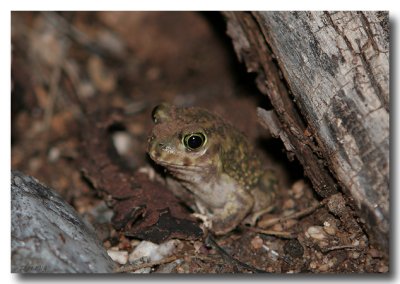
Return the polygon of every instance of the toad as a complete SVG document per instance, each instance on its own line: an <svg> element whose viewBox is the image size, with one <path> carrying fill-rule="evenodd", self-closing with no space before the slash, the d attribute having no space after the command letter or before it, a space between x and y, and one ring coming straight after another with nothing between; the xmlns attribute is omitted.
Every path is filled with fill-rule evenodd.
<svg viewBox="0 0 400 284"><path fill-rule="evenodd" d="M254 216L269 209L273 203L277 184L272 172L264 170L258 155L254 151L253 147L242 133L225 120L203 108L193 107L178 107L164 103L154 108L152 115L155 125L148 142L148 154L153 161L166 169L175 182L171 189L177 197L189 204L194 204L194 210L199 213L209 221L208 228L217 235L223 235L234 229L244 220L255 220Z"/></svg>

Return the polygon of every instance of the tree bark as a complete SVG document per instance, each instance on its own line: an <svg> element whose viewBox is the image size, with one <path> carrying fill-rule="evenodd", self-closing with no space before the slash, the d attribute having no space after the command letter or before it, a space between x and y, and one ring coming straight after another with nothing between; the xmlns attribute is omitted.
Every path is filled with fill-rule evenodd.
<svg viewBox="0 0 400 284"><path fill-rule="evenodd" d="M287 150L295 155L302 164L315 189L320 196L325 197L341 191L348 197L364 221L372 241L387 249L389 230L389 22L387 12L224 12L227 22L228 33L232 39L238 58L246 64L248 72L257 72L257 87L268 96L274 108L273 111L258 110L263 124L276 136L282 139Z"/></svg>

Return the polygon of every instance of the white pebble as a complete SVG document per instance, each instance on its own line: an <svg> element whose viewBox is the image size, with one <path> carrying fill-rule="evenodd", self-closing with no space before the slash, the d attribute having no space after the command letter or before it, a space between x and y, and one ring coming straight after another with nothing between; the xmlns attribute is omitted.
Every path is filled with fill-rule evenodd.
<svg viewBox="0 0 400 284"><path fill-rule="evenodd" d="M308 235L313 239L322 240L326 238L326 235L322 227L320 226L310 226L307 230Z"/></svg>
<svg viewBox="0 0 400 284"><path fill-rule="evenodd" d="M112 260L120 264L126 264L128 259L128 252L126 251L119 251L111 250L111 249L107 251L108 254Z"/></svg>
<svg viewBox="0 0 400 284"><path fill-rule="evenodd" d="M60 155L60 149L56 147L52 147L49 152L48 155L48 160L51 162L55 162L59 159Z"/></svg>
<svg viewBox="0 0 400 284"><path fill-rule="evenodd" d="M115 132L112 137L114 145L118 153L118 154L122 155L126 154L129 150L131 146L131 137L128 133L124 132Z"/></svg>
<svg viewBox="0 0 400 284"><path fill-rule="evenodd" d="M294 194L295 199L296 199L300 198L303 194L304 192L305 184L304 180L297 180L292 186L292 190Z"/></svg>
<svg viewBox="0 0 400 284"><path fill-rule="evenodd" d="M129 263L133 263L141 259L146 259L151 262L154 261L158 261L173 254L180 243L180 240L171 240L166 242L159 245L153 243L148 241L142 241L134 250L129 256Z"/></svg>

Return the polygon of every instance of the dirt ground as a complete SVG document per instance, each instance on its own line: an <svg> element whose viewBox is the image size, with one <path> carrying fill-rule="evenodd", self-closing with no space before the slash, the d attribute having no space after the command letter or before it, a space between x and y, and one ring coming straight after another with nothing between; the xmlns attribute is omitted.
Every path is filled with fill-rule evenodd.
<svg viewBox="0 0 400 284"><path fill-rule="evenodd" d="M130 252L137 246L137 240L124 235L124 229L116 230L107 218L110 213L102 197L82 175L82 131L88 124L96 127L96 120L87 118L90 113L107 112L115 108L123 111L123 125L112 129L109 133L123 163L132 174L143 167L153 167L146 154L147 140L152 127L151 114L152 108L163 101L182 106L194 105L208 108L224 117L245 133L257 148L267 167L275 170L280 181L280 191L274 211L262 217L258 224L260 228L241 227L226 236L216 238L217 245L207 243L203 240L182 240L175 258L168 263L153 265L151 272L206 273L268 272L279 273L314 273L387 272L389 268L388 256L370 244L359 219L340 195L323 201L314 193L296 160L289 161L281 142L271 137L257 122L256 106L271 109L267 98L258 92L252 77L236 59L230 40L226 35L224 19L219 13L169 12L78 12L46 13L12 12L12 168L34 177L56 190L85 218L92 222L107 250L112 247Z"/></svg>

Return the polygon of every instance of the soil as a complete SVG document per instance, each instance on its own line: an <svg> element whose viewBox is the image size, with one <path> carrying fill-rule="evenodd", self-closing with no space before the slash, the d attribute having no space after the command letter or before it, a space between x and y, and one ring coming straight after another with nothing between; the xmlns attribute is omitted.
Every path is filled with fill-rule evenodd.
<svg viewBox="0 0 400 284"><path fill-rule="evenodd" d="M190 12L62 12L58 13L12 12L12 168L34 177L56 190L85 218L97 228L99 236L107 249L113 246L129 252L134 249L135 239L111 225L110 210L104 204L105 197L82 174L82 131L103 122L96 119L96 113L108 113L115 109L123 110L123 123L112 127L108 133L116 148L124 169L133 174L139 170L155 168L146 155L147 139L152 127L151 112L156 105L164 101L183 106L195 105L207 108L227 119L247 135L257 148L267 167L274 169L280 181L281 190L274 210L261 218L256 229L243 226L229 234L215 239L214 245L204 240L183 240L175 261L153 266L152 272L163 271L182 273L236 273L240 272L311 273L389 272L389 257L368 243L368 237L364 232L362 222L347 205L345 198L340 193L324 200L319 198L309 184L297 159L289 161L281 141L273 138L257 123L256 106L271 109L268 99L257 91L252 77L237 60L230 40L226 33L224 18L217 12L200 13ZM315 208L306 214L290 218L281 218L311 208ZM163 181L162 171L156 168L157 179Z"/></svg>

